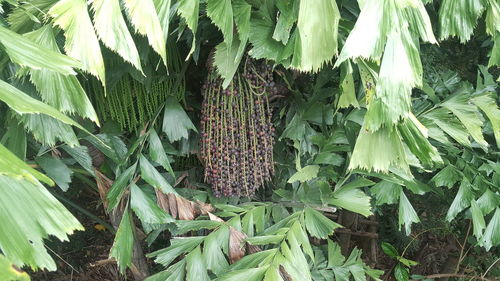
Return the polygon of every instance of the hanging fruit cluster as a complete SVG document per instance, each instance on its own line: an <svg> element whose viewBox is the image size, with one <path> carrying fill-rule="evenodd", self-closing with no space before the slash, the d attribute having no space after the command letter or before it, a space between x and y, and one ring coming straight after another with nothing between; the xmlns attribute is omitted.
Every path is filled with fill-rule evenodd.
<svg viewBox="0 0 500 281"><path fill-rule="evenodd" d="M139 82L127 73L122 76L116 84L108 88L106 93L101 84L94 81L90 81L86 84L88 92L92 93L91 98L99 116L102 121L113 120L119 124L122 130L132 131L140 128L150 120L156 114L159 107L166 100L167 96L173 96L179 100L183 98L185 91L185 79L184 75L180 75L182 67L182 60L175 45L169 48L168 65L169 73L157 71L157 74L150 80L143 83ZM109 61L110 68L122 69L126 67L121 59L112 57Z"/></svg>
<svg viewBox="0 0 500 281"><path fill-rule="evenodd" d="M269 104L268 95L273 94L277 91L273 78L271 67L251 59L247 59L241 70L236 74L228 87L223 90L222 81L215 73L210 74L203 88L204 99L202 107L202 137L201 154L205 169L205 181L211 184L215 196L252 196L258 188L271 179L274 172L273 156L274 130L271 121L271 112Z"/></svg>

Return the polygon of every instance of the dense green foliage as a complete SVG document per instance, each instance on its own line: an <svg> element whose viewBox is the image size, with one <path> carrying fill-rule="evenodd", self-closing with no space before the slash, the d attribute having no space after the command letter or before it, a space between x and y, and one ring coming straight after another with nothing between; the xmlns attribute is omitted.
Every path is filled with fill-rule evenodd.
<svg viewBox="0 0 500 281"><path fill-rule="evenodd" d="M376 213L391 231L416 238L415 230L430 231L432 222L466 240L477 251L497 253L500 246L500 111L498 107L500 51L500 3L496 0L178 0L27 0L0 0L0 233L0 280L30 280L19 268L56 270L56 264L43 243L51 235L63 241L82 226L58 199L74 187L72 181L96 181L96 192L117 232L109 256L115 259L122 274L128 269L139 279L138 247L158 265L148 281L179 280L360 280L379 279L384 272L368 266L357 247L344 257L335 235L340 226L329 214L342 209L367 217ZM383 237L382 250L395 261L394 276L399 281L408 280L416 263L390 244L400 245L404 238ZM463 233L465 220L471 223L471 235ZM253 71L246 69L249 61L256 62Z"/></svg>

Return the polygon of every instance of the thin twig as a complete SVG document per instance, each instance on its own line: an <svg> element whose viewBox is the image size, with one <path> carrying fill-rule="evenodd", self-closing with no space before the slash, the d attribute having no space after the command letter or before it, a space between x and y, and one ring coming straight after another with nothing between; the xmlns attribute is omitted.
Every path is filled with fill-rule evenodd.
<svg viewBox="0 0 500 281"><path fill-rule="evenodd" d="M481 277L484 278L485 278L486 274L492 269L494 265L500 261L500 258L499 258L491 264Z"/></svg>
<svg viewBox="0 0 500 281"><path fill-rule="evenodd" d="M479 276L475 276L460 274L448 273L450 274L444 273L446 274L436 274L425 276L425 279L429 279L446 278L454 277L457 278L461 278L474 279L486 281L493 281L490 279L488 279L484 277ZM416 279L411 279L414 280Z"/></svg>
<svg viewBox="0 0 500 281"><path fill-rule="evenodd" d="M465 257L463 254L465 246L466 246L467 238L469 237L471 226L471 220L469 220L468 228L467 231L466 235L464 239L464 241L461 245L461 249L460 254L457 265L456 266L455 273L458 273L460 268L460 265L463 260Z"/></svg>
<svg viewBox="0 0 500 281"><path fill-rule="evenodd" d="M46 244L45 246L46 248L61 260L73 270L71 271L74 271L78 273L79 274L81 273L77 270L69 263L53 250L49 247Z"/></svg>

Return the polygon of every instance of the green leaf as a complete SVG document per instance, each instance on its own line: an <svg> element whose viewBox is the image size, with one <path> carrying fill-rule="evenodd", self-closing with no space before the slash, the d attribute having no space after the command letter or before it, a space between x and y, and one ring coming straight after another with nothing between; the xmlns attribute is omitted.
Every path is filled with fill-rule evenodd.
<svg viewBox="0 0 500 281"><path fill-rule="evenodd" d="M278 17L272 38L277 41L281 41L282 43L286 45L290 37L290 32L292 28L296 22L298 18L298 11L300 2L294 1L278 0L280 1L276 1L276 6L279 11Z"/></svg>
<svg viewBox="0 0 500 281"><path fill-rule="evenodd" d="M287 242L289 243L283 242L280 248L283 255L285 259L283 266L292 279L297 280L302 280L306 281L311 279L309 267L303 251L301 250L300 245L294 232L290 231L287 237Z"/></svg>
<svg viewBox="0 0 500 281"><path fill-rule="evenodd" d="M130 215L130 212L127 206L121 220L121 221L114 240L113 245L110 251L110 257L114 258L117 262L121 273L124 274L127 267L130 267L132 264L132 258L134 243L134 232L132 218Z"/></svg>
<svg viewBox="0 0 500 281"><path fill-rule="evenodd" d="M76 67L81 67L81 64L77 61L71 58L34 43L30 40L0 25L0 42L3 46L9 57L12 61L22 66L26 66L35 69L46 69L60 73L64 75L72 74L76 74L73 68Z"/></svg>
<svg viewBox="0 0 500 281"><path fill-rule="evenodd" d="M497 207L495 212L488 225L485 231L481 240L481 242L484 246L487 251L491 249L491 247L495 246L500 244L500 231L497 230L500 229L500 208Z"/></svg>
<svg viewBox="0 0 500 281"><path fill-rule="evenodd" d="M364 5L360 5L361 11L354 27L347 38L343 48L335 64L337 66L348 58L355 58L359 57L364 58L378 58L381 56L385 43L385 37L390 28L389 17L391 16L388 8L384 14L384 5L386 1L364 1Z"/></svg>
<svg viewBox="0 0 500 281"><path fill-rule="evenodd" d="M405 266L409 267L414 266L419 264L418 262L411 260L401 257L398 257L398 261L405 265Z"/></svg>
<svg viewBox="0 0 500 281"><path fill-rule="evenodd" d="M8 118L5 125L7 127L7 131L5 133L0 139L0 143L2 144L13 153L22 160L26 159L27 141L26 136L26 132L23 127L19 124L15 118Z"/></svg>
<svg viewBox="0 0 500 281"><path fill-rule="evenodd" d="M384 253L389 256L393 258L395 258L399 257L398 251L397 250L394 246L389 243L385 242L382 242L381 247Z"/></svg>
<svg viewBox="0 0 500 281"><path fill-rule="evenodd" d="M371 58L377 60L381 57L387 38L391 32L399 32L408 34L409 28L421 37L425 41L432 43L436 43L432 30L431 22L424 6L421 1L409 0L411 1L399 1L383 0L381 1L366 1L360 2L360 7L361 11L354 27L347 38L343 48L335 65L336 67L349 58Z"/></svg>
<svg viewBox="0 0 500 281"><path fill-rule="evenodd" d="M238 52L239 56L242 56L243 53L245 53L246 47L250 33L251 5L244 0L233 0L232 2L234 15L234 19L238 33L240 44Z"/></svg>
<svg viewBox="0 0 500 281"><path fill-rule="evenodd" d="M63 122L64 123L75 126L90 134L87 130L77 123L70 118L60 112L56 109L42 102L31 97L14 87L0 79L0 100L4 102L15 111L20 114L29 113L40 113L48 115Z"/></svg>
<svg viewBox="0 0 500 281"><path fill-rule="evenodd" d="M40 269L56 270L56 264L44 247L43 240L52 235L63 241L68 240L68 234L72 234L74 230L83 230L83 226L75 218L46 188L36 181L30 182L21 177L13 178L3 175L3 161L9 160L11 155L2 150L3 146L0 145L0 152L2 156L0 162L0 205L2 215L0 217L0 250L16 266L21 267L26 264L33 269L42 268ZM19 159L15 158L13 162L8 164L14 167ZM16 173L22 173L23 169L18 169Z"/></svg>
<svg viewBox="0 0 500 281"><path fill-rule="evenodd" d="M207 15L212 21L221 31L224 37L224 41L230 49L233 41L233 9L231 4L231 0L212 0L207 2L207 6L206 9Z"/></svg>
<svg viewBox="0 0 500 281"><path fill-rule="evenodd" d="M490 58L488 62L488 67L497 66L499 66L500 64L500 34L496 33L498 34L494 36L494 45L493 45Z"/></svg>
<svg viewBox="0 0 500 281"><path fill-rule="evenodd" d="M253 245L261 245L276 244L281 242L285 238L285 234L277 234L275 235L271 235L257 236L246 238L247 242Z"/></svg>
<svg viewBox="0 0 500 281"><path fill-rule="evenodd" d="M256 267L258 268L253 268L237 270L233 270L229 272L214 280L215 281L232 281L236 280L255 281L259 281L263 280L264 275L266 270L267 270L267 267Z"/></svg>
<svg viewBox="0 0 500 281"><path fill-rule="evenodd" d="M22 180L20 179L24 179L31 182L35 184L38 183L38 180L43 182L49 185L54 185L54 182L50 178L27 165L26 163L17 157L4 146L0 143L0 155L3 155L0 158L0 175L5 175L12 178Z"/></svg>
<svg viewBox="0 0 500 281"><path fill-rule="evenodd" d="M476 142L478 142L482 146L487 148L488 144L484 139L482 132L482 128L483 122L479 118L477 109L474 105L470 104L470 97L464 94L455 94L445 101L441 105L451 111L461 122L467 129Z"/></svg>
<svg viewBox="0 0 500 281"><path fill-rule="evenodd" d="M341 227L342 226L338 224L326 217L321 213L311 208L307 207L305 209L305 226L308 232L313 236L318 238L325 239L333 233L334 229Z"/></svg>
<svg viewBox="0 0 500 281"><path fill-rule="evenodd" d="M465 178L463 178L458 191L447 213L446 217L447 221L453 220L456 216L456 215L465 209L470 206L470 202L474 199L474 196L470 182Z"/></svg>
<svg viewBox="0 0 500 281"><path fill-rule="evenodd" d="M322 152L318 154L317 154L315 158L313 163L316 164L321 164L337 166L341 166L344 162L344 158L338 154L334 153L326 152Z"/></svg>
<svg viewBox="0 0 500 281"><path fill-rule="evenodd" d="M459 122L456 117L454 117L450 111L444 108L440 108L431 111L423 116L423 117L428 119L435 123L438 127L455 140L462 145L469 147L471 145L466 128Z"/></svg>
<svg viewBox="0 0 500 281"><path fill-rule="evenodd" d="M399 204L399 208L398 225L400 231L403 224L405 225L405 229L406 235L410 235L411 233L411 224L420 222L419 218L413 207L402 190L401 190L399 198L400 198Z"/></svg>
<svg viewBox="0 0 500 281"><path fill-rule="evenodd" d="M416 118L413 114L410 114L410 117L400 122L397 126L401 136L404 141L407 145L411 152L427 167L432 167L436 163L442 163L443 161L436 148L430 144L427 138L427 130Z"/></svg>
<svg viewBox="0 0 500 281"><path fill-rule="evenodd" d="M36 87L43 101L53 106L62 112L69 113L76 113L95 122L99 125L99 121L96 113L90 101L80 83L75 75L65 75L46 69L30 69L30 79ZM34 42L46 47L55 52L60 53L53 31L50 25L46 25L41 28L32 32L22 35Z"/></svg>
<svg viewBox="0 0 500 281"><path fill-rule="evenodd" d="M402 186L389 181L383 180L370 188L370 193L374 195L376 200L376 205L391 204L396 203L399 198L399 196L402 191Z"/></svg>
<svg viewBox="0 0 500 281"><path fill-rule="evenodd" d="M140 57L132 37L128 29L120 8L120 4L118 0L94 0L92 3L92 8L94 12L94 26L97 34L106 47L118 53L125 61L129 62L137 69L142 72ZM167 1L161 1L164 2L171 2Z"/></svg>
<svg viewBox="0 0 500 281"><path fill-rule="evenodd" d="M85 146L79 146L71 147L67 145L63 145L61 148L73 158L82 167L86 170L92 175L94 175L92 160L91 156L89 155L88 148Z"/></svg>
<svg viewBox="0 0 500 281"><path fill-rule="evenodd" d="M399 263L395 266L394 275L397 281L409 281L409 272L408 268Z"/></svg>
<svg viewBox="0 0 500 281"><path fill-rule="evenodd" d="M145 279L144 281L185 281L185 269L186 261L187 260L183 259L182 260L171 266L166 270L153 275Z"/></svg>
<svg viewBox="0 0 500 281"><path fill-rule="evenodd" d="M105 72L104 61L101 52L99 42L94 30L87 8L87 4L85 0L60 0L50 9L48 13L54 20L54 24L60 27L64 30L66 39L64 47L67 55L81 61L83 65L83 69L95 76L105 85Z"/></svg>
<svg viewBox="0 0 500 281"><path fill-rule="evenodd" d="M29 2L23 2L15 8L8 14L7 19L10 25L10 29L21 34L33 30L34 24L41 23L40 19L46 14L50 7L54 5L57 0L33 0Z"/></svg>
<svg viewBox="0 0 500 281"><path fill-rule="evenodd" d="M372 199L359 189L345 189L341 188L332 194L333 198L329 199L328 202L329 203L347 210L358 213L366 217L372 215L371 208L370 199Z"/></svg>
<svg viewBox="0 0 500 281"><path fill-rule="evenodd" d="M130 20L134 27L136 32L147 37L149 43L152 47L160 56L163 60L164 64L167 65L166 50L166 42L162 28L153 0L124 0L123 2Z"/></svg>
<svg viewBox="0 0 500 281"><path fill-rule="evenodd" d="M335 186L335 190L342 189L342 191L346 191L350 189L365 187L371 186L375 184L376 183L364 177L358 177L353 180L345 184L340 187Z"/></svg>
<svg viewBox="0 0 500 281"><path fill-rule="evenodd" d="M207 230L213 229L221 225L222 223L217 221L205 220L196 220L188 221L190 220L185 220L183 221L179 221L176 223L177 227L178 228L174 231L175 235L181 235L191 231L197 231L203 229L209 229Z"/></svg>
<svg viewBox="0 0 500 281"><path fill-rule="evenodd" d="M446 186L450 188L461 179L462 175L454 166L450 165L448 165L438 172L431 180L436 186Z"/></svg>
<svg viewBox="0 0 500 281"><path fill-rule="evenodd" d="M0 281L29 281L31 280L28 274L14 266L13 264L2 255L0 253L0 272L2 272L2 276L0 277Z"/></svg>
<svg viewBox="0 0 500 281"><path fill-rule="evenodd" d="M224 79L223 88L225 88L231 83L236 72L238 68L244 52L239 53L240 44L241 44L239 40L235 38L233 42L229 48L227 43L225 41L216 46L214 57L214 65L216 66L218 74Z"/></svg>
<svg viewBox="0 0 500 281"><path fill-rule="evenodd" d="M188 237L176 238L171 241L171 245L167 248L157 251L147 255L149 257L156 257L154 262L167 266L173 261L180 255L191 251L199 245L205 239L204 235L199 237Z"/></svg>
<svg viewBox="0 0 500 281"><path fill-rule="evenodd" d="M200 246L198 246L186 256L186 281L209 281L211 280L208 275L204 260L201 251Z"/></svg>
<svg viewBox="0 0 500 281"><path fill-rule="evenodd" d="M49 157L39 157L35 160L51 179L53 179L56 184L65 192L69 189L69 183L71 183L71 178L73 171L68 168L66 164L57 158Z"/></svg>
<svg viewBox="0 0 500 281"><path fill-rule="evenodd" d="M362 127L356 142L348 169L353 169L358 168L370 171L381 172L389 172L389 167L394 166L408 170L408 165L406 161L406 157L402 143L396 129L386 128L381 128L375 132L371 132Z"/></svg>
<svg viewBox="0 0 500 281"><path fill-rule="evenodd" d="M116 207L119 203L124 192L130 181L131 181L136 169L137 164L135 163L122 173L118 175L118 176L111 187L107 195L108 203L109 203L108 207L108 211L110 211Z"/></svg>
<svg viewBox="0 0 500 281"><path fill-rule="evenodd" d="M473 32L478 20L485 8L485 0L443 0L440 7L439 12L440 40L455 36L459 38L461 43L468 41Z"/></svg>
<svg viewBox="0 0 500 281"><path fill-rule="evenodd" d="M170 163L160 139L158 135L155 130L151 130L150 134L149 135L149 155L153 161L159 164L175 178L175 175L171 166Z"/></svg>
<svg viewBox="0 0 500 281"><path fill-rule="evenodd" d="M335 242L333 242L329 239L327 239L328 243L328 266L329 268L341 266L344 262L346 258L342 255L340 246Z"/></svg>
<svg viewBox="0 0 500 281"><path fill-rule="evenodd" d="M245 256L230 266L230 272L233 272L239 270L244 270L249 268L258 267L259 265L260 264L270 260L278 253L278 249L277 248L273 248L273 249L266 250L258 252Z"/></svg>
<svg viewBox="0 0 500 281"><path fill-rule="evenodd" d="M471 208L470 208L472 216L473 228L473 232L475 237L479 240L481 238L483 230L484 230L486 226L483 214L476 201L477 200L471 200L470 205L471 203Z"/></svg>
<svg viewBox="0 0 500 281"><path fill-rule="evenodd" d="M77 136L71 126L49 116L40 114L24 114L19 117L19 119L24 126L25 130L33 134L33 137L39 142L45 145L52 146L56 145L57 141L59 140L71 146L75 146L79 145Z"/></svg>
<svg viewBox="0 0 500 281"><path fill-rule="evenodd" d="M158 224L169 223L174 222L174 219L156 204L156 202L143 192L136 184L132 184L130 190L130 195L131 199L130 204L131 208L143 224Z"/></svg>
<svg viewBox="0 0 500 281"><path fill-rule="evenodd" d="M340 18L340 14L335 1L327 0L308 0L300 2L297 26L298 35L295 44L294 53L292 61L292 66L302 71L311 71L316 72L326 63L330 62L333 57L337 52L337 47L338 25Z"/></svg>
<svg viewBox="0 0 500 281"><path fill-rule="evenodd" d="M193 39L191 48L187 56L186 61L191 55L195 51L196 42L196 33L198 25L199 11L199 4L200 6L199 0L180 0L177 9L178 14L185 20L187 25L191 30L193 34Z"/></svg>
<svg viewBox="0 0 500 281"><path fill-rule="evenodd" d="M127 152L127 148L125 144L118 136L106 134L98 134L92 138L88 137L84 139L88 141L97 148L104 154L111 159L116 163L120 164L124 162Z"/></svg>
<svg viewBox="0 0 500 281"><path fill-rule="evenodd" d="M188 139L188 130L198 131L182 107L175 98L169 97L166 102L165 111L163 121L163 126L162 128L171 142L177 141L183 138Z"/></svg>
<svg viewBox="0 0 500 281"><path fill-rule="evenodd" d="M140 163L141 175L144 180L155 188L160 190L165 193L172 193L176 194L176 193L172 186L168 182L142 154L140 157Z"/></svg>
<svg viewBox="0 0 500 281"><path fill-rule="evenodd" d="M340 108L347 108L351 105L356 108L359 108L359 104L356 98L355 85L354 86L353 72L352 67L349 61L342 64L341 67L341 95L339 98L337 106Z"/></svg>
<svg viewBox="0 0 500 281"><path fill-rule="evenodd" d="M165 40L166 41L168 40L169 34L170 12L171 0L153 0L159 19L163 32Z"/></svg>
<svg viewBox="0 0 500 281"><path fill-rule="evenodd" d="M252 45L252 47L249 51L248 54L254 58L259 59L263 59L263 58L276 61L279 61L282 55L285 46L272 38L275 26L273 21L269 17L265 16L261 16L257 18L252 18L250 30L249 41ZM291 42L287 43L290 44Z"/></svg>
<svg viewBox="0 0 500 281"><path fill-rule="evenodd" d="M207 235L204 241L203 253L203 257L206 263L207 269L219 276L222 273L227 271L229 264L223 252L227 252L228 247L229 235L229 227L223 226L218 229Z"/></svg>
<svg viewBox="0 0 500 281"><path fill-rule="evenodd" d="M484 112L490 121L498 148L500 148L500 111L495 100L494 96L490 94L486 94L478 96L472 98L471 101Z"/></svg>
<svg viewBox="0 0 500 281"><path fill-rule="evenodd" d="M369 105L364 124L368 130L373 131L377 130L384 125L389 126L398 122L399 119L405 118L409 115L411 108L411 91L413 87L418 86L422 84L422 75L423 71L419 55L419 50L411 34L407 31L393 32L389 33L379 74L375 98Z"/></svg>
<svg viewBox="0 0 500 281"><path fill-rule="evenodd" d="M477 201L477 203L483 214L488 214L496 208L500 203L500 195L493 193L490 189L486 189L486 190L483 194Z"/></svg>
<svg viewBox="0 0 500 281"><path fill-rule="evenodd" d="M317 175L320 167L317 165L310 165L303 167L294 174L288 181L288 183L293 183L298 181L301 182L305 182L309 180L313 179L318 176Z"/></svg>

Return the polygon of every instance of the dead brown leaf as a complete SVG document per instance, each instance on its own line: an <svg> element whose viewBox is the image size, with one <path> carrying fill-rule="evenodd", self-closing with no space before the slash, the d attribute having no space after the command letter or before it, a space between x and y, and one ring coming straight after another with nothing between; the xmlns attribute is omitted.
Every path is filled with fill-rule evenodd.
<svg viewBox="0 0 500 281"><path fill-rule="evenodd" d="M245 244L244 242L247 236L243 233L239 231L232 227L230 227L229 244L229 255L230 263L232 264L241 259L245 254Z"/></svg>

